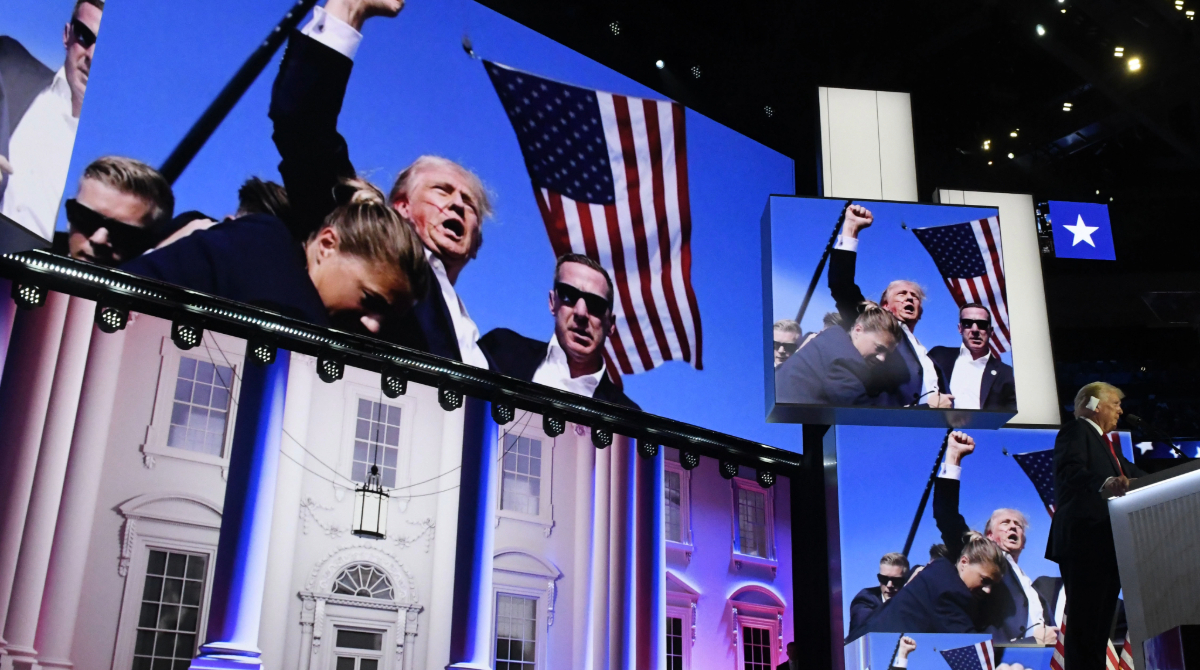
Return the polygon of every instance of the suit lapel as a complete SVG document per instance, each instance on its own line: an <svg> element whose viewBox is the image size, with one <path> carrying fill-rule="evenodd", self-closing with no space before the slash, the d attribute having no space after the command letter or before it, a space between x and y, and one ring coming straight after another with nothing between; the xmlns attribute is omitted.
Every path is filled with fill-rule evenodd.
<svg viewBox="0 0 1200 670"><path fill-rule="evenodd" d="M1099 449L1105 462L1109 464L1113 476L1119 475L1121 471L1119 464L1114 457L1106 437L1099 435L1093 426L1089 424L1086 420L1082 418L1078 420L1085 424L1085 429L1093 446Z"/></svg>
<svg viewBox="0 0 1200 670"><path fill-rule="evenodd" d="M998 362L994 356L990 356L986 365L980 385L980 392L979 405L981 409L986 406L986 402L992 386L996 379Z"/></svg>

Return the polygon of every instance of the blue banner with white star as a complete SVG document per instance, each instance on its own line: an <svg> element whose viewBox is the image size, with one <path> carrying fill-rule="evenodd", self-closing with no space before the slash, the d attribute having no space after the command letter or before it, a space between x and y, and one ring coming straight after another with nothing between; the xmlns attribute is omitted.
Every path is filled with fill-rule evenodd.
<svg viewBox="0 0 1200 670"><path fill-rule="evenodd" d="M1049 217L1052 228L1056 257L1095 260L1116 260L1108 209L1106 204L1049 201Z"/></svg>

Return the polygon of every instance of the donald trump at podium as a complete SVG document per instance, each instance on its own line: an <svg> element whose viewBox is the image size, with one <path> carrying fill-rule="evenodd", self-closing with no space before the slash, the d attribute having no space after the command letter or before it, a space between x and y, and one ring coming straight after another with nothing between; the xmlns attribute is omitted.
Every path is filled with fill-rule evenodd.
<svg viewBox="0 0 1200 670"><path fill-rule="evenodd" d="M1115 428L1122 413L1121 400L1124 394L1117 387L1101 382L1094 382L1079 389L1074 402L1075 419L1062 427L1055 441L1054 460L1056 509L1050 530L1046 558L1059 563L1066 593L1065 670L1104 670L1108 636L1121 586L1107 501L1111 497L1123 496L1129 489L1131 479L1146 475L1122 455L1105 436Z"/></svg>

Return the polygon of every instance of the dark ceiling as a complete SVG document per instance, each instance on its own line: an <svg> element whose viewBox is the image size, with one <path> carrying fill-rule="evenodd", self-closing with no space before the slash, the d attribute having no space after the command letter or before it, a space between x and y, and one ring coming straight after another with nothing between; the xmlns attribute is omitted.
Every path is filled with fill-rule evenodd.
<svg viewBox="0 0 1200 670"><path fill-rule="evenodd" d="M1136 0L913 0L909 2L744 0L736 3L701 3L670 0L583 2L576 0L482 0L484 4L796 160L797 194L818 194L817 87L826 86L911 92L920 195L928 201L936 188L1033 193L1036 202L1054 199L1110 203L1117 262L1043 259L1053 343L1059 364L1104 359L1136 368L1147 361L1200 372L1197 300L1179 300L1185 315L1168 315L1147 306L1148 292L1200 290L1200 24L1186 15L1200 8L1200 0ZM1134 73L1128 64L1135 57L1143 67ZM1073 384L1060 372L1060 386Z"/></svg>

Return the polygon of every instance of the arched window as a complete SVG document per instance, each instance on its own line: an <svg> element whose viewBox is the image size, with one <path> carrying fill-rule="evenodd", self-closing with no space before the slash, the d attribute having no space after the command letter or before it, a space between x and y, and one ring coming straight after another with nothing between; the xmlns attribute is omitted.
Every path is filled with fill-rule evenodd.
<svg viewBox="0 0 1200 670"><path fill-rule="evenodd" d="M332 592L336 594L343 594L382 600L393 600L393 590L392 585L386 574L375 566L368 563L355 563L343 569L335 581Z"/></svg>

